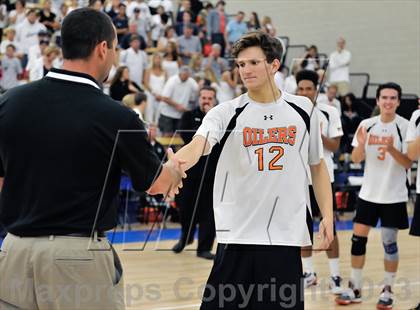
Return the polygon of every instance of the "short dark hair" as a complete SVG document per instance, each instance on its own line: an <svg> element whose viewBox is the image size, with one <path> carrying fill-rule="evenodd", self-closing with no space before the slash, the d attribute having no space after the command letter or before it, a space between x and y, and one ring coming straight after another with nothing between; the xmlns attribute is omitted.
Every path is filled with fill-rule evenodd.
<svg viewBox="0 0 420 310"><path fill-rule="evenodd" d="M262 31L251 31L244 35L237 41L235 43L232 49L232 54L234 58L238 57L239 53L247 48L254 47L254 46L259 47L263 50L268 63L272 63L276 59L281 60L283 52L282 46L279 40L270 36Z"/></svg>
<svg viewBox="0 0 420 310"><path fill-rule="evenodd" d="M380 95L380 92L384 89L393 89L397 91L398 93L398 99L401 100L402 90L401 86L399 84L392 82L389 82L379 85L376 91L376 99L379 99Z"/></svg>
<svg viewBox="0 0 420 310"><path fill-rule="evenodd" d="M174 30L176 29L172 26L167 26L164 31L164 36L165 38L168 34L170 30Z"/></svg>
<svg viewBox="0 0 420 310"><path fill-rule="evenodd" d="M139 36L135 34L133 35L131 35L130 38L130 43L136 40L138 40L140 43L141 40Z"/></svg>
<svg viewBox="0 0 420 310"><path fill-rule="evenodd" d="M148 102L147 101L147 95L143 92L139 92L134 95L134 103L137 107L139 105L144 101Z"/></svg>
<svg viewBox="0 0 420 310"><path fill-rule="evenodd" d="M315 71L309 70L302 70L298 72L296 76L296 82L298 85L300 81L304 80L308 80L312 82L314 84L315 88L317 87L318 83L319 76L318 75Z"/></svg>
<svg viewBox="0 0 420 310"><path fill-rule="evenodd" d="M112 21L108 15L102 12L97 11L91 8L81 8L73 11L64 18L61 31L61 35L63 56L64 59L87 59L98 44L105 40L109 49L113 48L113 41L116 35Z"/></svg>
<svg viewBox="0 0 420 310"><path fill-rule="evenodd" d="M39 36L37 37L47 37L45 36L51 37L51 35L48 31L44 30L40 30L37 35Z"/></svg>
<svg viewBox="0 0 420 310"><path fill-rule="evenodd" d="M99 1L102 3L100 4L104 4L102 2L101 0L89 0L88 6L91 7L98 1Z"/></svg>
<svg viewBox="0 0 420 310"><path fill-rule="evenodd" d="M201 91L205 90L210 91L212 91L216 97L217 93L216 89L210 86L205 85L205 87L204 85L201 89L200 87L199 94L200 95L201 95Z"/></svg>
<svg viewBox="0 0 420 310"><path fill-rule="evenodd" d="M316 45L313 45L309 46L307 50L314 49L317 53L318 51L318 49Z"/></svg>
<svg viewBox="0 0 420 310"><path fill-rule="evenodd" d="M184 15L186 13L190 15L191 18L192 16L192 12L190 10L187 10L183 11L182 15Z"/></svg>
<svg viewBox="0 0 420 310"><path fill-rule="evenodd" d="M9 44L6 46L6 50L8 48L13 48L14 51L16 51L16 49L15 45L11 44Z"/></svg>

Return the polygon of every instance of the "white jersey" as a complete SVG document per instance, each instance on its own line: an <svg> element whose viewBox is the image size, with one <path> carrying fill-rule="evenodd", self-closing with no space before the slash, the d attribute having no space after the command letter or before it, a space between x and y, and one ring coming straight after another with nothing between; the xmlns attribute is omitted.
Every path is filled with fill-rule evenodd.
<svg viewBox="0 0 420 310"><path fill-rule="evenodd" d="M217 106L208 112L196 134L206 137L211 147L218 145L214 150L219 156L215 177L213 200L217 237L219 243L302 246L311 245L307 216L310 212L307 206L308 196L308 180L306 170L308 165L315 165L319 163L323 155L318 116L311 112L313 106L308 98L291 95L283 92L281 98L274 103L262 104L252 100L245 94Z"/></svg>
<svg viewBox="0 0 420 310"><path fill-rule="evenodd" d="M336 108L322 103L318 103L315 107L315 111L317 111L321 129L321 134L328 138L335 138L343 136L343 133L341 121L339 114ZM334 160L333 162L334 153L323 146L324 156L324 160L326 164L328 171L331 183L335 182L334 181Z"/></svg>
<svg viewBox="0 0 420 310"><path fill-rule="evenodd" d="M38 33L41 31L46 31L46 27L42 23L36 22L32 25L26 18L23 22L16 26L16 39L19 43L23 53L28 54L30 47L38 44Z"/></svg>
<svg viewBox="0 0 420 310"><path fill-rule="evenodd" d="M415 140L416 140L416 138L420 136L420 109L415 111L414 111L411 117L408 127L406 137L406 142L411 142ZM420 161L418 161L417 169L416 186L416 193L420 194Z"/></svg>
<svg viewBox="0 0 420 310"><path fill-rule="evenodd" d="M334 97L332 101L329 100L327 95L322 93L320 93L317 98L317 102L318 104L321 103L326 104L330 106L334 107L338 110L339 114L340 118L342 114L341 105L340 101L335 98Z"/></svg>
<svg viewBox="0 0 420 310"><path fill-rule="evenodd" d="M193 78L189 77L186 81L182 81L178 75L169 78L166 82L163 88L162 96L170 98L177 103L183 105L184 109L188 107L190 101L194 101L196 99L199 89L197 82ZM167 117L177 119L181 119L183 112L179 111L172 106L162 101L160 109L161 114Z"/></svg>
<svg viewBox="0 0 420 310"><path fill-rule="evenodd" d="M141 87L143 84L143 76L144 72L148 65L148 57L145 51L140 50L136 51L131 47L121 52L120 61L121 65L126 65L129 69L129 74L130 80L134 82Z"/></svg>
<svg viewBox="0 0 420 310"><path fill-rule="evenodd" d="M389 139L393 139L393 144L396 149L406 154L407 146L405 139L408 125L408 121L397 114L395 119L388 123L383 123L378 116L363 120L359 125L358 130L363 126L367 129L368 133L365 149L366 156L365 161L365 167L361 189L359 195L360 198L367 201L380 204L386 204L404 202L408 201L408 190L406 185L407 179L407 171L403 166L397 163L391 155L387 153L384 146ZM357 131L353 139L352 146L358 146L357 135Z"/></svg>
<svg viewBox="0 0 420 310"><path fill-rule="evenodd" d="M284 90L285 79L283 73L277 71L274 76L274 80L276 87L282 91Z"/></svg>

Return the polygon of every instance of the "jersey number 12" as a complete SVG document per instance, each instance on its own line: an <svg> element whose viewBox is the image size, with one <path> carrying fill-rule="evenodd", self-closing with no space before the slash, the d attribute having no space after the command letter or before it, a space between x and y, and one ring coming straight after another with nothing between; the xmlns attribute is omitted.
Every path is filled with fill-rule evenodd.
<svg viewBox="0 0 420 310"><path fill-rule="evenodd" d="M273 146L269 148L269 153L274 154L272 153L276 154L274 156L269 163L269 167L268 170L283 170L283 165L278 165L276 164L279 159L284 155L284 149L280 146ZM258 156L258 170L260 171L264 171L264 148L259 148L254 151Z"/></svg>

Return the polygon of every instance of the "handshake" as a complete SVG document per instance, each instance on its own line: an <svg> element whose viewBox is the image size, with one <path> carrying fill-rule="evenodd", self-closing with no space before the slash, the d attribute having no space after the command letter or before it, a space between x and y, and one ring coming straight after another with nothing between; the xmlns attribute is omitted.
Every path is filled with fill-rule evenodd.
<svg viewBox="0 0 420 310"><path fill-rule="evenodd" d="M183 187L182 179L186 178L185 167L183 169L183 165L187 162L181 160L176 157L172 149L170 147L167 154L169 160L162 166L162 170L159 176L155 180L152 185L147 192L152 195L161 194L165 195L165 199L166 197L172 198L179 193L179 189Z"/></svg>

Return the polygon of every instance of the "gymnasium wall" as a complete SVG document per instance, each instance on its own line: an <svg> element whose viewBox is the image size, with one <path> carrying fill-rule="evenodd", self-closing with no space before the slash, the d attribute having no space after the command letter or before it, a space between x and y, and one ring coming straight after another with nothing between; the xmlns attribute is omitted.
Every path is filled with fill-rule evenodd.
<svg viewBox="0 0 420 310"><path fill-rule="evenodd" d="M347 42L347 47L352 53L351 72L368 72L371 77L371 82L395 81L401 84L404 93L415 93L420 95L420 0L354 0L350 1L340 0L315 0L311 1L297 0L293 1L273 0L225 0L227 4L226 9L228 13L234 13L241 9L247 14L255 10L261 19L265 14L271 17L279 35L286 35L291 39L290 44L296 44L317 45L319 52L330 54L335 48L336 38L341 35L345 37Z"/></svg>

